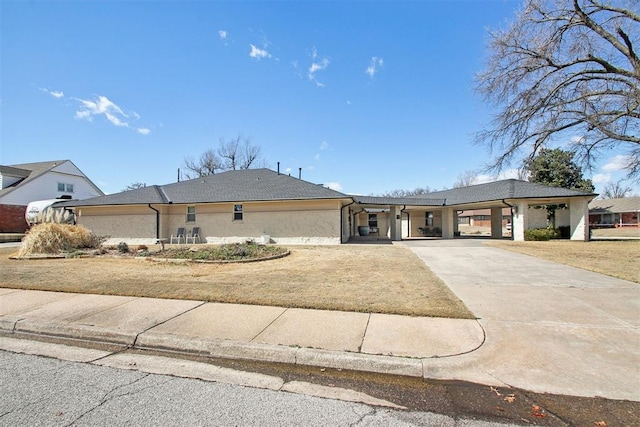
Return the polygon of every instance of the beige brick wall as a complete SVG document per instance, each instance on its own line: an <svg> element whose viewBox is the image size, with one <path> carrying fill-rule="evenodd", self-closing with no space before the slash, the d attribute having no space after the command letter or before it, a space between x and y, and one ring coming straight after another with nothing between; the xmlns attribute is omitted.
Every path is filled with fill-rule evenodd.
<svg viewBox="0 0 640 427"><path fill-rule="evenodd" d="M323 201L263 202L243 202L243 219L239 221L233 219L233 203L205 204L193 205L196 209L196 222L187 222L187 205L153 206L161 212L160 232L161 238L167 238L176 233L179 227L184 227L188 233L195 227L199 227L201 239L212 242L235 241L251 238L258 240L265 234L271 236L272 241L278 242L303 243L340 243L341 207L339 200ZM143 238L151 239L155 238L156 213L147 206L117 207L79 208L78 222L100 235L124 241Z"/></svg>

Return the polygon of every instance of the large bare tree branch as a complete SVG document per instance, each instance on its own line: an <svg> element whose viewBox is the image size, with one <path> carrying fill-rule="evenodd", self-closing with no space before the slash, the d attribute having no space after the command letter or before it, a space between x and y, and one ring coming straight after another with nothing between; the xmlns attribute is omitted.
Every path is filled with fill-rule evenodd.
<svg viewBox="0 0 640 427"><path fill-rule="evenodd" d="M638 179L640 143L640 62L633 46L640 42L640 3L632 0L525 0L523 9L509 28L491 33L490 56L485 70L478 75L478 92L498 109L491 126L477 135L476 142L487 146L495 156L488 168L496 170L532 157L541 149L551 143L567 147L588 167L602 151L614 148L624 151L629 159L628 173Z"/></svg>

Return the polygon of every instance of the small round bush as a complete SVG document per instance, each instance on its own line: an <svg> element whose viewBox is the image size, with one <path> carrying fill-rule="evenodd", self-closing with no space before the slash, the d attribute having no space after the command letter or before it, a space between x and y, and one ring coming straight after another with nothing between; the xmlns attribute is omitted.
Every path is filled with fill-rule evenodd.
<svg viewBox="0 0 640 427"><path fill-rule="evenodd" d="M120 242L119 244L118 242L117 248L120 253L127 253L129 252L129 248L126 242Z"/></svg>

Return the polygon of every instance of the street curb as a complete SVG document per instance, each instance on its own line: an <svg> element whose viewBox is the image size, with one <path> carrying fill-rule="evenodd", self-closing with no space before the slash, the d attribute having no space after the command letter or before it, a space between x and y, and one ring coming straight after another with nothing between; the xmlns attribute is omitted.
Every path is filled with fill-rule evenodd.
<svg viewBox="0 0 640 427"><path fill-rule="evenodd" d="M197 338L190 338L172 334L147 332L140 335L134 344L134 348L156 350L162 350L181 353L188 353L213 357L236 359L246 359L262 361L295 364L296 348L278 345L239 342L230 340Z"/></svg>
<svg viewBox="0 0 640 427"><path fill-rule="evenodd" d="M88 341L92 341L100 343L125 345L132 347L138 334L135 332L118 332L90 325L81 325L59 324L52 322L42 322L35 320L28 320L26 319L17 321L14 327L13 332L17 334L24 333L24 334L41 335L60 338L68 338L76 340Z"/></svg>
<svg viewBox="0 0 640 427"><path fill-rule="evenodd" d="M340 369L371 372L384 374L397 375L416 377L422 377L423 375L421 359L392 356L373 355L360 353L344 352L306 348L299 348L297 355L296 364L314 366L319 366Z"/></svg>
<svg viewBox="0 0 640 427"><path fill-rule="evenodd" d="M227 340L199 338L195 339L166 333L147 332L140 335L132 348L194 354L204 356L234 359L245 359L266 362L272 362L297 365L312 366L361 371L417 377L422 377L423 373L421 359L415 359L391 356L371 355L359 353L345 352L285 346L281 345L239 342Z"/></svg>
<svg viewBox="0 0 640 427"><path fill-rule="evenodd" d="M139 334L132 332L115 332L88 325L73 325L23 320L16 318L0 318L0 331L19 337L23 335L32 335L74 341L92 342L98 344L116 344L135 349L195 355L225 359L238 359L306 366L310 366L414 377L423 378L423 359L392 356L375 355L268 344L240 342L230 340L191 338L166 333L146 332Z"/></svg>

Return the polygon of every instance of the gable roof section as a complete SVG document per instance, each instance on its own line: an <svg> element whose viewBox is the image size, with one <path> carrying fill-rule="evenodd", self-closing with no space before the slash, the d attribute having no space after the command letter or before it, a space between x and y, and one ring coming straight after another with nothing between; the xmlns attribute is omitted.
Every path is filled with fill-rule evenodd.
<svg viewBox="0 0 640 427"><path fill-rule="evenodd" d="M595 196L595 194L535 183L513 179L504 180L458 188L430 193L428 193L429 198L441 198L446 199L446 205L449 206L481 202L496 201L506 199L560 198L580 196ZM425 195L416 196L423 199Z"/></svg>
<svg viewBox="0 0 640 427"><path fill-rule="evenodd" d="M65 163L69 162L78 170L91 186L95 188L100 194L104 194L101 190L69 160L57 160L53 161L18 164L6 166L0 166L0 173L6 173L7 175L20 176L25 178L5 188L0 190L0 197L5 195L15 190L15 189L36 179L48 172Z"/></svg>
<svg viewBox="0 0 640 427"><path fill-rule="evenodd" d="M630 197L626 198L604 199L594 200L588 204L590 213L615 213L636 212L640 212L640 197Z"/></svg>
<svg viewBox="0 0 640 427"><path fill-rule="evenodd" d="M272 171L268 169L249 169L230 171L189 180L160 186L156 185L109 195L79 201L65 202L64 206L93 206L116 205L149 204L185 204L229 202L290 200L329 199L344 199L349 197L344 194L328 188Z"/></svg>
<svg viewBox="0 0 640 427"><path fill-rule="evenodd" d="M16 177L19 177L24 178L28 177L31 172L30 170L23 169L15 167L10 166L6 166L0 165L0 174Z"/></svg>
<svg viewBox="0 0 640 427"><path fill-rule="evenodd" d="M12 192L18 187L36 179L60 164L65 162L68 160L60 160L54 161L32 163L18 164L6 166L2 166L1 173L6 171L7 175L20 176L25 178L3 189L0 189L0 197Z"/></svg>

